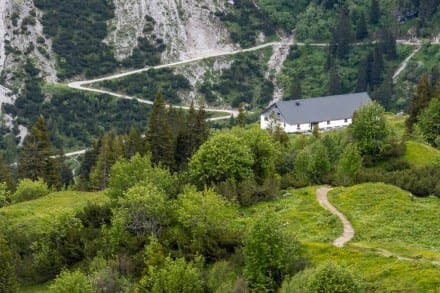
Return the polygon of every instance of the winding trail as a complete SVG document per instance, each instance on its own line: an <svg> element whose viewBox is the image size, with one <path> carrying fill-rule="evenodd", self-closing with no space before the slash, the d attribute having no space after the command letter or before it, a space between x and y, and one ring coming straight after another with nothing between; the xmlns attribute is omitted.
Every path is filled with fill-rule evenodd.
<svg viewBox="0 0 440 293"><path fill-rule="evenodd" d="M337 247L342 247L353 238L355 233L353 227L346 217L329 202L327 194L332 189L328 187L322 187L316 190L316 197L321 206L328 210L340 219L343 225L343 234L335 240L333 241L333 245ZM399 260L414 262L419 262L423 260L399 255L392 252L388 250L381 248L375 248L353 244L353 247L358 247L362 249L367 249L374 254L389 258L395 258ZM440 266L440 260L429 260L430 263L436 266Z"/></svg>
<svg viewBox="0 0 440 293"><path fill-rule="evenodd" d="M92 92L106 94L119 98L131 100L135 100L141 103L148 104L153 104L153 101L138 98L101 89L91 88L90 84L103 81L116 79L152 70L173 67L187 64L211 58L227 56L243 53L255 51L269 47L283 47L292 45L322 47L328 47L329 43L310 43L296 42L293 36L286 41L270 42L249 48L217 53L208 54L194 58L171 63L137 69L89 80L75 81L68 83L68 87L79 90ZM405 60L399 67L393 76L394 81L399 75L405 68L410 59L415 55L420 48L422 43L420 40L413 41L401 40L397 40L397 43L402 44L417 46L416 50L409 56ZM236 117L239 112L235 109L228 109L208 108L208 107L204 110L208 112L224 113L226 115L210 118L208 120L213 121L217 120L228 119L232 116ZM78 150L80 151L70 152L65 154L67 157L79 155L85 153L86 150ZM371 44L377 42L375 41L355 43L356 46ZM190 109L186 106L179 106L175 105L174 107L185 109ZM431 44L439 44L439 42L434 42ZM328 203L330 207L332 205Z"/></svg>
<svg viewBox="0 0 440 293"><path fill-rule="evenodd" d="M355 232L354 231L353 227L346 217L329 202L327 195L328 191L332 188L322 187L316 190L316 197L321 206L328 210L340 219L343 225L343 234L335 240L334 239L333 245L337 247L342 247L353 238Z"/></svg>

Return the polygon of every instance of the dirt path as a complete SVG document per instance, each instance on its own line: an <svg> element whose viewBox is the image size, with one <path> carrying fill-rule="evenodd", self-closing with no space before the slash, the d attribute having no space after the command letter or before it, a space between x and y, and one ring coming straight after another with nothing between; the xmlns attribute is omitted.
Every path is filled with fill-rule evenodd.
<svg viewBox="0 0 440 293"><path fill-rule="evenodd" d="M337 247L343 247L345 243L349 242L353 238L354 234L354 230L351 224L346 217L331 204L328 199L327 194L331 188L325 187L320 187L316 192L316 197L321 206L322 206L340 219L343 225L343 234L333 242L333 245Z"/></svg>
<svg viewBox="0 0 440 293"><path fill-rule="evenodd" d="M396 83L399 76L403 71L406 67L409 62L413 57L421 48L421 46L417 46L413 52L401 63L393 75L392 80L393 78L393 83Z"/></svg>

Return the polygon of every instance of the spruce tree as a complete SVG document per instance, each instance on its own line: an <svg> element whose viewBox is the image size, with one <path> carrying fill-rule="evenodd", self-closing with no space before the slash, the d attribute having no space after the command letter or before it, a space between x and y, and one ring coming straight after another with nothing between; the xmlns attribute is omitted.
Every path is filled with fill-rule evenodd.
<svg viewBox="0 0 440 293"><path fill-rule="evenodd" d="M357 81L356 90L358 92L362 92L367 90L368 82L368 62L367 58L363 58L359 65L358 73L358 77Z"/></svg>
<svg viewBox="0 0 440 293"><path fill-rule="evenodd" d="M144 148L145 150L141 133L137 127L133 126L131 126L128 134L126 138L125 149L125 157L129 159L129 158L133 157L136 153L143 154L144 154Z"/></svg>
<svg viewBox="0 0 440 293"><path fill-rule="evenodd" d="M197 112L196 117L195 131L197 135L197 150L199 146L200 146L208 139L209 135L209 129L207 121L207 114L205 110L205 107L203 103L201 103Z"/></svg>
<svg viewBox="0 0 440 293"><path fill-rule="evenodd" d="M335 95L340 94L343 92L342 83L337 70L336 67L337 66L333 66L330 71L330 77L328 89L328 94L331 95Z"/></svg>
<svg viewBox="0 0 440 293"><path fill-rule="evenodd" d="M382 79L382 74L384 67L383 55L380 46L376 45L373 54L373 61L371 67L370 84L369 82L370 86L374 89L375 88L381 83Z"/></svg>
<svg viewBox="0 0 440 293"><path fill-rule="evenodd" d="M363 40L368 37L368 31L364 13L362 12L359 19L357 23L356 32L356 39L359 40Z"/></svg>
<svg viewBox="0 0 440 293"><path fill-rule="evenodd" d="M98 153L96 165L92 169L90 173L90 186L95 190L102 190L107 187L108 179L112 165L117 161L118 155L114 149L115 143L115 139L116 135L113 133L106 133L102 138L101 143Z"/></svg>
<svg viewBox="0 0 440 293"><path fill-rule="evenodd" d="M173 170L175 166L175 152L174 143L165 102L160 91L156 95L156 96L150 118L146 135L152 156L153 163L157 164L161 163Z"/></svg>
<svg viewBox="0 0 440 293"><path fill-rule="evenodd" d="M101 148L103 136L100 136L97 141L93 143L92 147L86 151L82 160L81 159L81 164L78 172L80 189L83 190L88 190L91 188L90 183L90 174L94 166L96 165L98 158L100 148Z"/></svg>
<svg viewBox="0 0 440 293"><path fill-rule="evenodd" d="M370 23L372 24L376 24L379 22L380 18L380 14L381 14L380 10L379 1L377 0L373 0L371 1L370 12Z"/></svg>
<svg viewBox="0 0 440 293"><path fill-rule="evenodd" d="M350 46L352 39L351 22L347 12L343 10L341 10L335 29L333 33L332 38L330 45L331 50L338 58L343 59L349 54L350 50Z"/></svg>
<svg viewBox="0 0 440 293"><path fill-rule="evenodd" d="M244 128L246 124L246 117L244 105L245 104L241 103L238 109L239 113L237 117L237 121L239 126L242 128Z"/></svg>
<svg viewBox="0 0 440 293"><path fill-rule="evenodd" d="M3 155L0 155L0 183L4 182L7 186L9 191L13 192L14 190L15 192L15 182L11 173L11 171L10 169L5 162L3 158Z"/></svg>
<svg viewBox="0 0 440 293"><path fill-rule="evenodd" d="M409 132L411 132L414 124L418 121L418 117L422 111L424 109L428 106L433 94L432 86L429 79L428 75L424 74L421 78L417 87L417 91L415 96L413 97L409 112L409 116L406 122L406 125Z"/></svg>
<svg viewBox="0 0 440 293"><path fill-rule="evenodd" d="M296 99L301 99L302 97L302 91L301 82L299 78L297 77L295 77L292 84L291 91L291 98L295 100Z"/></svg>
<svg viewBox="0 0 440 293"><path fill-rule="evenodd" d="M53 152L51 143L44 119L41 116L34 125L24 141L19 157L18 173L20 178L28 178L32 180L36 180L40 177L44 179L49 186L57 187L60 183L59 166Z"/></svg>
<svg viewBox="0 0 440 293"><path fill-rule="evenodd" d="M393 59L393 60L397 58L396 39L393 33L388 29L386 29L382 31L381 35L381 39L383 50L383 52L390 58L388 59Z"/></svg>

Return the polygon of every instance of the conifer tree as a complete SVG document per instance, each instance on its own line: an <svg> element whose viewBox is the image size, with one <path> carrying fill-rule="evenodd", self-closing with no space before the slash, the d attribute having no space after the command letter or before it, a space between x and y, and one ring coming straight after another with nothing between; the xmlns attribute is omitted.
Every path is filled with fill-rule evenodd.
<svg viewBox="0 0 440 293"><path fill-rule="evenodd" d="M347 12L343 10L339 14L339 18L334 31L332 37L330 44L330 49L338 58L343 59L349 54L350 50L350 46L352 39L351 22Z"/></svg>
<svg viewBox="0 0 440 293"><path fill-rule="evenodd" d="M369 59L365 58L361 60L358 71L358 77L357 81L356 90L358 92L366 91L367 90L368 82L368 60Z"/></svg>
<svg viewBox="0 0 440 293"><path fill-rule="evenodd" d="M301 82L299 78L297 77L295 78L294 78L291 90L291 95L292 99L301 99L302 97L302 91Z"/></svg>
<svg viewBox="0 0 440 293"><path fill-rule="evenodd" d="M28 178L32 180L36 180L41 177L45 180L48 185L57 187L60 183L59 168L56 158L53 158L54 153L52 150L52 146L44 120L41 116L34 125L28 135L25 139L23 145L19 158L19 165L18 172L20 178Z"/></svg>
<svg viewBox="0 0 440 293"><path fill-rule="evenodd" d="M80 189L85 190L89 190L91 186L90 185L90 174L94 166L96 165L98 158L100 148L101 148L103 136L100 136L96 142L94 142L91 148L87 150L81 162L80 168L78 173L79 177L79 181Z"/></svg>
<svg viewBox="0 0 440 293"><path fill-rule="evenodd" d="M334 95L341 94L343 90L342 87L341 79L340 79L336 66L333 66L330 71L330 77L328 89L328 94L330 95Z"/></svg>
<svg viewBox="0 0 440 293"><path fill-rule="evenodd" d="M379 22L380 18L380 14L381 14L380 10L379 1L377 0L373 0L371 1L370 12L370 23L375 24L376 24Z"/></svg>
<svg viewBox="0 0 440 293"><path fill-rule="evenodd" d="M368 31L364 13L362 12L359 19L357 23L356 30L356 39L359 40L363 40L368 37Z"/></svg>
<svg viewBox="0 0 440 293"><path fill-rule="evenodd" d="M131 126L128 134L126 138L125 149L125 158L129 158L133 157L136 153L143 154L144 154L144 148L145 150L141 133L137 127L133 126Z"/></svg>
<svg viewBox="0 0 440 293"><path fill-rule="evenodd" d="M411 132L414 124L418 121L418 117L422 110L427 107L432 97L433 93L432 87L429 79L428 75L424 74L421 78L417 87L417 91L415 96L413 97L409 112L409 116L406 122L406 125L409 132Z"/></svg>
<svg viewBox="0 0 440 293"><path fill-rule="evenodd" d="M174 143L165 103L160 90L156 95L147 130L146 136L152 156L153 163L157 164L161 163L174 170L175 164L175 150Z"/></svg>
<svg viewBox="0 0 440 293"><path fill-rule="evenodd" d="M91 187L95 190L102 190L107 187L108 179L112 165L116 162L117 159L123 155L123 151L119 149L115 134L111 132L112 133L106 133L102 138L101 143L98 154L97 159L96 165L92 169L90 175L90 183Z"/></svg>
<svg viewBox="0 0 440 293"><path fill-rule="evenodd" d="M381 39L383 50L383 51L389 58L393 60L397 58L396 39L393 33L388 29L386 29L382 31L381 35Z"/></svg>
<svg viewBox="0 0 440 293"><path fill-rule="evenodd" d="M11 171L5 162L2 155L0 155L0 183L5 182L10 192L15 190L15 182L12 176Z"/></svg>
<svg viewBox="0 0 440 293"><path fill-rule="evenodd" d="M241 103L238 109L239 113L237 117L237 121L239 126L242 128L244 128L246 124L246 117L244 105L245 104Z"/></svg>
<svg viewBox="0 0 440 293"><path fill-rule="evenodd" d="M200 146L208 139L209 135L209 129L207 121L207 114L205 110L205 107L203 103L201 103L197 112L196 117L195 131L197 135L197 148Z"/></svg>
<svg viewBox="0 0 440 293"><path fill-rule="evenodd" d="M373 56L371 67L371 72L369 78L369 84L373 89L375 88L381 83L382 79L382 74L384 67L383 55L380 46L376 45L372 56Z"/></svg>

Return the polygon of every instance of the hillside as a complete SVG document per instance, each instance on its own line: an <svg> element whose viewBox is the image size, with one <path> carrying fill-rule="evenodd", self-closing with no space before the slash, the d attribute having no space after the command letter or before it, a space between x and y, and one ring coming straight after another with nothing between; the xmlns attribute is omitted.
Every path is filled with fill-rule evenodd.
<svg viewBox="0 0 440 293"><path fill-rule="evenodd" d="M330 258L343 267L348 267L357 272L370 290L381 292L408 290L413 291L428 291L439 286L440 281L438 277L439 267L429 263L440 258L439 250L437 246L436 223L435 211L439 204L438 199L420 199L410 198L407 193L397 188L381 184L364 184L342 189L334 189L331 193L330 200L354 223L356 237L343 248L332 247L331 242L341 234L340 222L318 204L315 194L316 187L301 189L289 189L287 194L270 202L253 205L242 210L240 215L235 221L241 225L248 227L263 214L269 211L275 211L280 218L285 231L295 237L305 245L305 253L310 256L313 265L318 265ZM49 217L58 218L63 213L80 210L86 201L103 203L105 199L102 194L84 194L66 192L52 194L40 199L11 206L0 210L0 214L16 228L18 222L33 223L37 220L37 226L20 225L23 234L27 234L31 231L46 230L45 225L50 224ZM45 292L48 285L25 287L23 292ZM415 258L413 260L400 259L383 255L386 249L401 257ZM231 282L232 275L225 276L224 283ZM232 266L234 261L229 260L227 265Z"/></svg>
<svg viewBox="0 0 440 293"><path fill-rule="evenodd" d="M388 82L396 67L410 52L413 46L399 46L395 58L390 40L414 38L433 39L439 34L439 10L435 3L406 1L382 1L374 11L372 3L348 1L303 1L299 3L243 0L231 2L204 1L171 1L164 3L143 0L113 1L96 0L92 1L77 0L67 3L51 0L36 0L14 5L8 2L3 4L0 26L0 49L3 92L3 100L6 104L0 144L8 144L13 139L4 137L9 133L22 140L39 115L50 116L52 112L61 111L61 105L53 101L54 95L70 98L65 92L43 91L57 81L76 80L111 74L119 71L230 52L272 41L281 41L280 45L273 45L272 53L262 51L263 56L238 57L225 58L215 62L207 61L175 69L173 74L178 75L182 86L173 90L169 100L188 104L191 99L202 100L214 107L236 107L243 102L258 110L265 107L272 99L288 99L295 95L292 90L300 84L303 98L328 94L330 85L343 93L369 89L373 97L389 109L395 111L406 110L415 83L422 73L429 72L434 62L418 55L409 63L409 70L403 72L394 89ZM372 58L374 50L357 48L357 42L368 42L380 40L384 59L383 68L373 72L374 78L366 84L360 83L364 63ZM59 140L57 146L69 149L75 145L74 140L81 140L83 130L64 132L63 118L52 117L51 135ZM131 92L145 99L152 99L152 93L162 81L152 76L145 81L130 82L130 90L117 86L124 92ZM348 56L336 56L335 60L331 60L325 47L335 41L334 37L347 35L346 41L354 46ZM114 127L117 132L124 128L119 117L100 119L100 134ZM70 106L75 113L93 111L94 104L90 100L79 107L74 103ZM317 48L289 48L292 41L301 44L321 43ZM438 45L427 45L420 52L421 56L431 55ZM87 130L88 122L77 126L96 138L96 132ZM139 105L127 103L135 111L143 111ZM346 7L342 15L337 5ZM340 80L340 84L333 84L335 78ZM330 46L331 51L342 53ZM348 32L337 31L345 27ZM365 23L358 21L362 15ZM106 108L104 112L115 112ZM414 64L419 68L414 71Z"/></svg>

